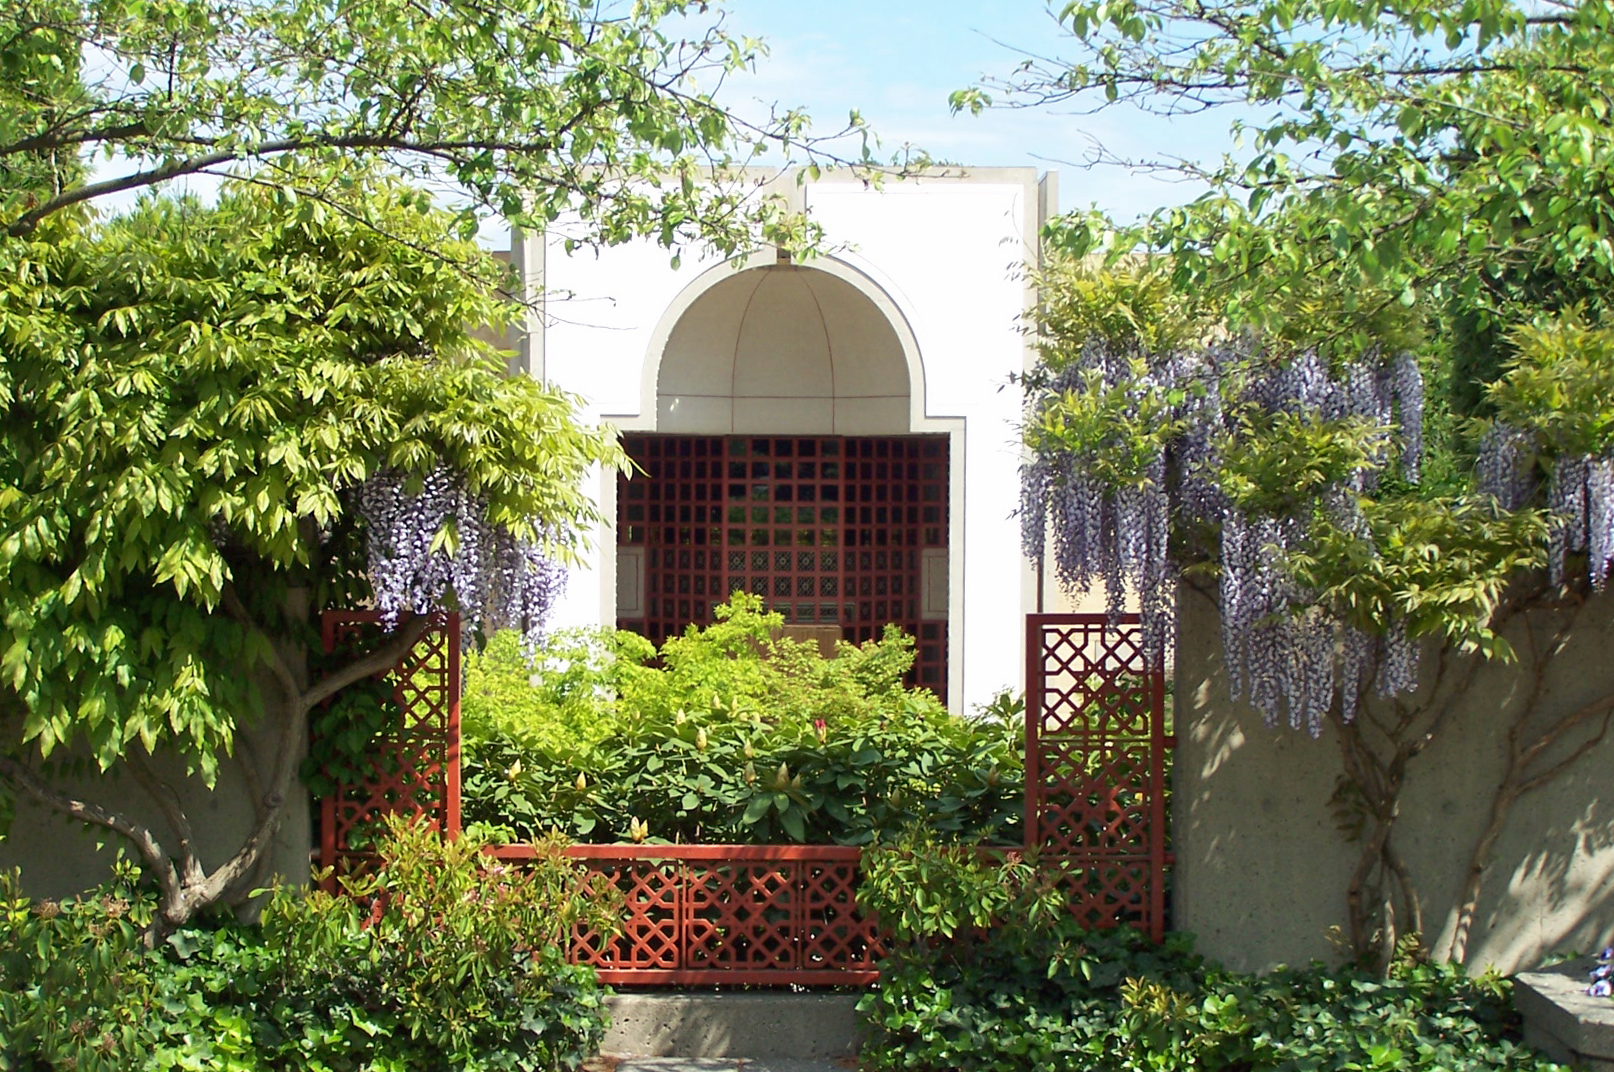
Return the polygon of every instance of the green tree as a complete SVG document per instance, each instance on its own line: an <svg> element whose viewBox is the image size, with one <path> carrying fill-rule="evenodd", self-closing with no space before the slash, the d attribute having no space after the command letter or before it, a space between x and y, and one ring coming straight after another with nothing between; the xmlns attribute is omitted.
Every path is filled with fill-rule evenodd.
<svg viewBox="0 0 1614 1072"><path fill-rule="evenodd" d="M517 309L494 296L511 280L468 240L489 213L535 231L562 219L572 243L612 243L645 236L675 250L689 242L732 253L757 239L802 240L805 225L748 196L732 168L766 147L815 154L799 113L748 125L716 105L707 90L755 59L754 43L731 39L699 0L649 0L615 8L546 0L435 3L302 0L0 0L0 393L8 410L0 448L0 809L21 797L127 839L162 889L154 936L251 889L293 793L310 710L339 690L388 666L419 637L428 605L456 607L474 623L533 625L560 561L598 517L577 484L590 465L621 463L613 439L575 423L572 400L517 376L470 329L512 324ZM191 816L151 759L176 754L208 785L226 760L244 766L257 815L227 860L202 860ZM400 623L375 651L315 666L317 612L373 599ZM65 790L61 777L86 753L100 770L124 769L158 804L163 830ZM164 183L201 174L226 180L216 207L160 197ZM131 190L152 194L129 216L100 223L89 210L100 198ZM241 729L272 726L273 752L249 755ZM427 190L448 187L461 208L440 210Z"/></svg>
<svg viewBox="0 0 1614 1072"><path fill-rule="evenodd" d="M1009 81L955 94L955 107L979 109L1002 93L1015 103L1098 109L1121 103L1168 114L1236 106L1242 153L1208 165L1157 160L1202 180L1209 191L1189 205L1162 210L1120 232L1099 216L1072 216L1053 229L1055 243L1074 252L1143 249L1168 262L1174 284L1226 309L1233 323L1293 330L1295 303L1332 292L1342 311L1365 316L1390 306L1455 301L1489 319L1516 320L1541 308L1545 290L1597 302L1614 272L1614 191L1606 86L1614 61L1614 14L1597 2L1522 4L1501 0L1374 5L1328 0L1261 0L1248 4L1124 0L1065 4L1057 12L1076 52L1069 61L1030 64ZM1356 322L1336 317L1322 329L1336 332Z"/></svg>
<svg viewBox="0 0 1614 1072"><path fill-rule="evenodd" d="M406 491L445 467L474 492L479 509L453 517L463 543L474 524L512 531L563 557L595 513L577 485L589 465L619 460L613 440L574 422L571 399L504 372L502 359L468 332L471 325L505 323L512 313L454 265L475 252L446 238L447 216L420 208L417 192L389 180L354 176L383 231L283 191L243 182L226 188L217 207L158 199L99 230L57 225L0 245L0 389L9 413L0 442L0 668L4 747L0 749L0 784L50 809L127 837L163 890L159 928L172 928L249 882L293 795L309 712L341 688L388 667L418 638L426 619L408 616L380 647L319 671L310 664L318 610L370 598L376 550L360 499L375 480L395 473ZM235 756L248 767L258 815L237 851L224 861L204 861L178 794L155 773L153 754L174 752L208 782L238 745L241 727L268 724L277 734L273 753ZM102 770L122 767L158 802L169 830L160 832L57 785L68 749L85 749ZM457 593L462 613L499 618L507 592Z"/></svg>
<svg viewBox="0 0 1614 1072"><path fill-rule="evenodd" d="M1330 718L1343 753L1339 805L1362 852L1345 897L1356 951L1385 959L1400 929L1421 929L1419 898L1393 839L1401 793L1419 755L1443 733L1477 657L1521 658L1521 679L1537 683L1505 741L1505 772L1463 881L1450 957L1461 961L1493 846L1514 801L1567 769L1608 731L1614 695L1565 713L1543 703L1541 681L1590 590L1605 585L1614 544L1614 430L1607 417L1614 240L1608 85L1614 84L1614 17L1603 3L1401 2L1080 0L1056 8L1074 54L954 95L957 109L1052 104L1095 111L1122 103L1167 114L1237 107L1241 153L1207 165L1159 160L1206 185L1202 197L1122 226L1093 212L1055 221L1045 236L1057 256L1043 283L1043 367L1029 378L1027 550L1040 555L1049 503L1059 521L1050 537L1067 579L1082 581L1101 563L1141 583L1146 616L1178 576L1216 578L1233 681L1269 716L1317 729ZM1145 540L1100 550L1070 519L1110 517L1156 526ZM1508 620L1552 607L1561 613L1518 652L1501 635ZM1414 667L1420 645L1439 653L1420 678ZM1372 697L1373 672L1392 701Z"/></svg>
<svg viewBox="0 0 1614 1072"><path fill-rule="evenodd" d="M730 253L749 242L760 206L743 206L744 185L714 178L757 153L806 145L806 117L790 111L753 125L714 104L710 93L728 73L754 63L757 44L728 37L704 0L644 0L603 7L566 0L455 0L430 5L394 0L2 0L0 10L6 88L0 92L0 173L19 173L43 158L71 163L50 183L9 183L0 193L0 231L21 237L55 214L109 194L150 187L181 176L249 172L259 181L296 181L306 193L362 215L365 205L337 176L312 173L296 161L307 158L380 161L417 182L447 183L466 203L459 223L466 237L487 212L535 232L567 215L578 240L618 241L649 234L668 246L695 241ZM102 173L90 177L77 163L92 156L101 161Z"/></svg>

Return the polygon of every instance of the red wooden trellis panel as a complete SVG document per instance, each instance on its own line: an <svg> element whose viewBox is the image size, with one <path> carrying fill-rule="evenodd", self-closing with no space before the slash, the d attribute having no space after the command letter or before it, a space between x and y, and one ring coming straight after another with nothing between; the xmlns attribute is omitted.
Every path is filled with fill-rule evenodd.
<svg viewBox="0 0 1614 1072"><path fill-rule="evenodd" d="M922 556L948 547L949 445L945 435L864 437L629 435L622 444L639 469L618 479L618 547L643 549L645 575L642 607L616 623L659 643L691 624L710 625L714 608L738 589L759 595L789 623L838 626L844 639L856 643L878 637L886 623L895 622L916 639L916 661L907 683L927 687L946 700L947 620L923 615L921 590Z"/></svg>
<svg viewBox="0 0 1614 1072"><path fill-rule="evenodd" d="M608 942L592 931L580 930L570 936L569 960L594 966L607 984L670 984L847 985L874 982L881 949L873 921L859 913L854 899L861 849L847 846L627 845L572 845L567 854L610 880L625 896L627 917L622 935ZM489 850L497 858L518 861L533 857L531 847L511 844Z"/></svg>
<svg viewBox="0 0 1614 1072"><path fill-rule="evenodd" d="M372 774L357 784L343 785L320 803L320 865L333 869L324 886L334 893L338 877L374 858L364 848L376 822L382 815L400 813L426 818L450 837L460 831L460 626L457 614L439 614L391 674L394 698L401 712L397 725L377 739ZM373 635L378 642L383 635L376 611L328 611L321 617L324 651L356 636Z"/></svg>
<svg viewBox="0 0 1614 1072"><path fill-rule="evenodd" d="M1104 614L1028 615L1026 647L1026 847L1035 852L1042 866L1061 874L1072 912L1087 926L1101 927L1129 921L1160 941L1165 927L1164 880L1168 863L1164 768L1167 749L1175 745L1165 725L1163 668L1158 660L1146 660L1137 616L1127 615L1112 623Z"/></svg>

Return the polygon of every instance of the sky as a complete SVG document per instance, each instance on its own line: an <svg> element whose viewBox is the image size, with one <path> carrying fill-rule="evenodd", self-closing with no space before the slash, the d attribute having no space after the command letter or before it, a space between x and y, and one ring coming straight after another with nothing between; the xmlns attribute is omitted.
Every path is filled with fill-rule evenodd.
<svg viewBox="0 0 1614 1072"><path fill-rule="evenodd" d="M733 34L763 38L769 51L753 73L724 85L720 98L743 114L765 102L804 107L816 119L815 128L834 129L856 107L890 151L910 142L951 163L983 166L1030 166L1059 172L1061 209L1070 210L1096 205L1121 220L1193 198L1200 188L1111 166L1086 166L1095 143L1124 159L1173 157L1214 162L1230 145L1227 113L1164 119L1119 106L1098 115L1074 115L1069 108L991 109L978 116L949 114L948 95L991 75L1006 76L1027 56L1052 57L1070 53L1056 21L1039 0L726 0L725 26Z"/></svg>

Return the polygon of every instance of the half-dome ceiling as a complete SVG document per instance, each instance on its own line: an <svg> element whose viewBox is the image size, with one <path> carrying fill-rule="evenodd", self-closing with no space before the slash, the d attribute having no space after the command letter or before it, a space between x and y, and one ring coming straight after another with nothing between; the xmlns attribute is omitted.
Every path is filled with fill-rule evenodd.
<svg viewBox="0 0 1614 1072"><path fill-rule="evenodd" d="M742 271L710 288L695 300L674 326L662 355L658 379L658 430L684 433L887 434L909 432L909 382L906 358L895 330L875 303L851 284L827 272L809 267L779 265Z"/></svg>

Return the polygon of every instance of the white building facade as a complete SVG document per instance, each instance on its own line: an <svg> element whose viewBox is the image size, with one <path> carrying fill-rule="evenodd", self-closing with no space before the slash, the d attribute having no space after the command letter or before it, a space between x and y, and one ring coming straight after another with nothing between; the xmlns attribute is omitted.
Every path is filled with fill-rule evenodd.
<svg viewBox="0 0 1614 1072"><path fill-rule="evenodd" d="M759 593L797 635L865 640L893 621L917 637L914 681L965 712L1022 683L1024 614L1041 608L1038 581L1021 555L1018 518L1020 391L1010 380L1033 359L1024 325L1040 227L1056 200L1055 175L1007 169L958 169L872 187L849 176L774 175L766 188L797 202L825 232L824 253L796 263L769 248L741 262L686 259L675 268L667 251L649 242L567 255L561 235L517 235L512 253L536 306L519 359L526 372L582 398L587 419L615 425L640 469L630 477L602 473L592 490L605 518L585 565L572 573L555 626L620 625L659 639L711 620L712 609L737 588Z"/></svg>

